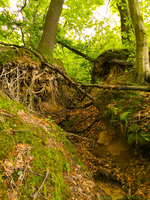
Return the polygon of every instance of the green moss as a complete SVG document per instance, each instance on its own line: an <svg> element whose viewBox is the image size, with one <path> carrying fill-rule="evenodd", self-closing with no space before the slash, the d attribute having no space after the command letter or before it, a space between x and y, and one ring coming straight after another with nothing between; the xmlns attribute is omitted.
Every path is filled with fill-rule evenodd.
<svg viewBox="0 0 150 200"><path fill-rule="evenodd" d="M6 65L8 61L11 61L9 60L13 61L17 60L19 57L15 49L8 49L4 50L2 53L1 51L0 60L1 65Z"/></svg>
<svg viewBox="0 0 150 200"><path fill-rule="evenodd" d="M145 138L141 135L141 131L140 133L133 133L129 134L128 139L129 144L133 144L144 145L146 142Z"/></svg>
<svg viewBox="0 0 150 200"><path fill-rule="evenodd" d="M128 127L128 133L132 132L136 132L138 129L138 125L136 124L132 124L132 125Z"/></svg>
<svg viewBox="0 0 150 200"><path fill-rule="evenodd" d="M4 119L0 123L0 140L1 144L0 147L0 161L7 159L15 159L13 153L18 143L27 144L35 148L31 149L30 155L34 156L34 159L31 161L30 166L33 172L43 175L41 176L36 175L30 172L28 174L27 185L28 187L26 191L24 184L18 188L21 193L19 199L27 199L27 196L31 196L33 193L33 185L37 190L41 185L46 173L46 169L48 168L50 173L43 188L39 192L47 198L49 193L52 195L50 199L65 199L69 199L70 193L69 188L63 179L63 172L69 172L70 168L70 162L69 158L64 155L59 145L64 145L64 149L68 152L70 158L77 161L83 168L85 166L79 160L77 153L70 141L66 139L65 134L61 128L55 125L55 131L46 131L42 128L37 126L33 123L27 123L16 113L20 110L25 110L26 114L29 111L23 106L19 104L14 102L5 96L0 93L0 111L5 112L12 117L0 115ZM7 186L3 185L3 181L6 177L2 177L3 170L1 168L0 175L0 189L4 193L0 195L2 199L6 199ZM57 142L58 145L54 147L48 148L48 140L53 137ZM18 177L18 172L14 172L12 176L15 181Z"/></svg>
<svg viewBox="0 0 150 200"><path fill-rule="evenodd" d="M106 51L102 54L100 55L104 55L108 58L110 59L108 60L116 59L121 60L125 60L129 57L130 53L130 51L126 49L115 49L111 50L108 50Z"/></svg>
<svg viewBox="0 0 150 200"><path fill-rule="evenodd" d="M24 55L28 56L29 59L32 60L39 62L40 62L39 58L36 56L29 50L21 48L15 48L17 49L12 48L8 48L10 49L7 49L2 52L1 51L0 60L0 65L4 66L4 65L8 64L6 63L11 61L13 62L17 60L20 60L22 56L26 56Z"/></svg>

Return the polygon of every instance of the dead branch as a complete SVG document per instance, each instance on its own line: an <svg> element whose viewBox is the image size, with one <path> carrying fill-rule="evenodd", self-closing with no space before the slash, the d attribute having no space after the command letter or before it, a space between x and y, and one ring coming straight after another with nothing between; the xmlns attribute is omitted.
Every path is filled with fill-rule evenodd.
<svg viewBox="0 0 150 200"><path fill-rule="evenodd" d="M38 173L32 171L31 168L27 170L29 172L33 174L34 175L43 177L46 177ZM55 183L55 181L49 178L46 179L49 179ZM55 174L54 177L56 177Z"/></svg>
<svg viewBox="0 0 150 200"><path fill-rule="evenodd" d="M77 108L86 108L92 105L93 105L93 101L91 101L87 103L83 106L79 105L80 106L76 105L78 106L69 106L71 105L67 106L68 107L66 108L71 110ZM72 103L72 102L71 101L71 103Z"/></svg>
<svg viewBox="0 0 150 200"><path fill-rule="evenodd" d="M12 116L8 114L1 112L3 113L0 113L2 116L6 116L7 117L12 118Z"/></svg>
<svg viewBox="0 0 150 200"><path fill-rule="evenodd" d="M73 47L69 46L70 45L63 43L65 42L59 41L57 39L56 43L57 43L68 49L82 57L86 59L86 60L90 60L89 61L94 63L96 60L97 59L94 59L81 52Z"/></svg>
<svg viewBox="0 0 150 200"><path fill-rule="evenodd" d="M28 130L10 130L13 132L31 132Z"/></svg>
<svg viewBox="0 0 150 200"><path fill-rule="evenodd" d="M47 167L47 172L45 177L41 185L38 190L34 193L33 198L35 200L37 197L39 192L42 188L44 186L45 182L48 177L49 173L49 169Z"/></svg>
<svg viewBox="0 0 150 200"><path fill-rule="evenodd" d="M111 85L107 85L93 84L82 84L81 87L83 86L86 87L94 87L103 89L118 90L130 90L143 91L150 92L150 85L149 87L137 86L125 86L127 85L123 86L119 86Z"/></svg>
<svg viewBox="0 0 150 200"><path fill-rule="evenodd" d="M135 65L135 62L128 61L124 60L120 60L114 59L108 62L111 63L115 63L121 65L131 66Z"/></svg>
<svg viewBox="0 0 150 200"><path fill-rule="evenodd" d="M27 169L27 171L37 176L46 177L38 173L34 172L30 169Z"/></svg>
<svg viewBox="0 0 150 200"><path fill-rule="evenodd" d="M87 137L83 137L72 133L65 132L66 135L73 136L86 140L96 142L96 140L85 138Z"/></svg>
<svg viewBox="0 0 150 200"><path fill-rule="evenodd" d="M25 0L24 4L20 10L20 12L25 8L27 4L27 0Z"/></svg>
<svg viewBox="0 0 150 200"><path fill-rule="evenodd" d="M45 197L40 193L38 194L44 199L48 200L49 199Z"/></svg>
<svg viewBox="0 0 150 200"><path fill-rule="evenodd" d="M65 132L66 135L77 137L85 140L92 141L93 143L93 147L95 147L95 144L98 142L96 140L85 138L87 137L83 137L72 133Z"/></svg>
<svg viewBox="0 0 150 200"><path fill-rule="evenodd" d="M93 101L91 101L87 103L82 107L85 108L86 108L92 105L93 105Z"/></svg>

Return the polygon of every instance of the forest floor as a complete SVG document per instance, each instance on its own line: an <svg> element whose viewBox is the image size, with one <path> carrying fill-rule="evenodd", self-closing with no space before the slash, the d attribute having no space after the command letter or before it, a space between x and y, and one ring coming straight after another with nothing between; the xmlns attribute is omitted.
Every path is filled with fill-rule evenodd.
<svg viewBox="0 0 150 200"><path fill-rule="evenodd" d="M73 109L60 111L52 115L55 122L61 125L66 132L67 138L73 143L77 150L84 164L91 173L92 173L96 183L105 191L106 195L101 199L150 199L150 161L149 157L145 157L141 154L142 155L135 155L135 146L129 145L124 135L113 128L108 126L107 127L105 122L99 119L97 109L93 104L85 108L88 102L85 103L83 102L81 107ZM67 116L67 120L63 120L65 115Z"/></svg>

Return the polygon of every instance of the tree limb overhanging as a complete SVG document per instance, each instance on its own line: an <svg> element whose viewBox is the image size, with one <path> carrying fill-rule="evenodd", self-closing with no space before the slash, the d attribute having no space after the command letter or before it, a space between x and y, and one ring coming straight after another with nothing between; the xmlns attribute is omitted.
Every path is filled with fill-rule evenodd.
<svg viewBox="0 0 150 200"><path fill-rule="evenodd" d="M96 59L94 59L81 52L73 47L69 46L70 45L63 43L65 42L59 41L58 40L55 42L63 46L64 47L65 47L73 52L86 59L86 60L90 60L89 61L94 63L95 61L96 63Z"/></svg>
<svg viewBox="0 0 150 200"><path fill-rule="evenodd" d="M58 40L55 42L57 43L68 49L82 57L86 59L87 60L88 60L93 63L94 63L98 60L93 58L92 58L76 49L74 48L76 47L72 47L62 41ZM128 61L124 60L112 59L112 60L108 62L110 63L115 63L121 65L131 66L135 65L135 62Z"/></svg>
<svg viewBox="0 0 150 200"><path fill-rule="evenodd" d="M20 12L22 12L22 10L26 7L27 3L27 0L25 0L24 5L21 7Z"/></svg>

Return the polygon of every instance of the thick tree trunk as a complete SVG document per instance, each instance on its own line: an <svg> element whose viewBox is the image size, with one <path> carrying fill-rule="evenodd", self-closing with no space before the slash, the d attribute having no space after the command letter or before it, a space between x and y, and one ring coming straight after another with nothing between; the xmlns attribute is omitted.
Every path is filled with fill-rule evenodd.
<svg viewBox="0 0 150 200"><path fill-rule="evenodd" d="M147 40L146 32L140 10L138 0L128 0L129 4L130 13L133 25L134 25L135 32L136 38L136 64L138 77L137 78L137 83L141 85L141 83L142 85L145 81L150 82L150 74L149 57L149 52Z"/></svg>
<svg viewBox="0 0 150 200"><path fill-rule="evenodd" d="M53 51L56 37L58 24L59 19L62 9L62 5L63 7L64 0L51 0L51 1L47 14L43 31L43 34L40 42L38 48L41 53L45 55L49 56L49 60L52 61L53 55Z"/></svg>
<svg viewBox="0 0 150 200"><path fill-rule="evenodd" d="M130 33L132 30L132 28L129 24L129 18L130 14L129 9L127 2L127 0L121 0L121 2L117 3L117 5L120 15L121 26L121 30L122 44L127 43L125 42L130 42Z"/></svg>

